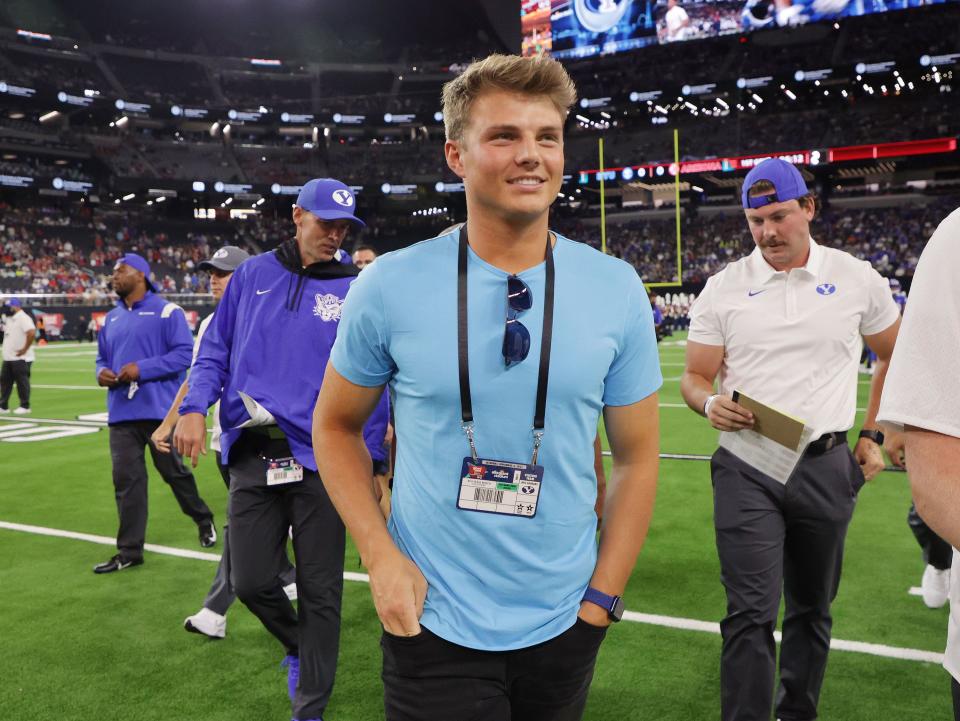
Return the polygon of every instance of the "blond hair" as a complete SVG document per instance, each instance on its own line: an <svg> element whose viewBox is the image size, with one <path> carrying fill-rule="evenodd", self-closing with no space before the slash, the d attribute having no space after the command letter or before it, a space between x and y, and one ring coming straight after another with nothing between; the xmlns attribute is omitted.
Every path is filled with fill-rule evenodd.
<svg viewBox="0 0 960 721"><path fill-rule="evenodd" d="M531 96L548 96L564 120L577 99L576 88L565 68L557 61L544 54L528 57L513 55L493 54L484 59L472 62L459 76L445 84L442 91L442 108L447 140L461 140L468 122L469 111L472 104L484 91L499 90Z"/></svg>

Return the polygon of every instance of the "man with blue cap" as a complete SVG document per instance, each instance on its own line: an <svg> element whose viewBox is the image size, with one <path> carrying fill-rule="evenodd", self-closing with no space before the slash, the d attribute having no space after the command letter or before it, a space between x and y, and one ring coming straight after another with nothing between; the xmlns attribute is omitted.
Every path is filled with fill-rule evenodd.
<svg viewBox="0 0 960 721"><path fill-rule="evenodd" d="M111 573L142 564L147 520L147 473L144 448L149 447L154 466L173 491L182 511L197 524L201 547L212 547L216 541L213 514L199 495L194 475L184 466L180 455L159 453L150 442L151 435L160 424L185 377L192 356L192 336L182 308L156 294L147 261L137 253L126 253L115 264L112 277L112 288L119 297L116 307L108 313L98 337L96 376L99 385L108 388L107 402L113 479L120 524L117 536L117 554L94 568L95 574Z"/></svg>
<svg viewBox="0 0 960 721"><path fill-rule="evenodd" d="M16 386L20 405L11 412L16 415L26 415L31 412L30 401L30 370L35 358L33 343L36 337L36 327L30 315L23 311L20 299L14 297L6 300L3 309L3 322L2 365L0 365L0 414L11 413L8 404L14 384Z"/></svg>
<svg viewBox="0 0 960 721"><path fill-rule="evenodd" d="M711 277L693 307L681 391L687 404L720 431L734 433L755 427L755 414L736 400L741 394L803 421L813 432L793 471L786 481L773 478L726 449L723 442L711 460L716 540L728 610L721 624L721 721L766 721L770 718L777 658L774 636L782 589L785 602L775 716L783 721L809 721L817 717L817 706L829 650L832 620L829 608L839 588L845 535L861 486L885 467L881 450L884 439L875 419L901 316L884 279L867 262L815 242L809 234L817 204L798 168L776 157L759 163L745 176L741 202L755 246L753 252ZM878 355L864 422L852 454L847 443L847 433L855 421L861 337Z"/></svg>
<svg viewBox="0 0 960 721"><path fill-rule="evenodd" d="M220 399L221 456L230 473L229 520L234 592L286 649L287 678L294 719L302 721L321 719L332 691L338 653L345 541L345 529L330 501L316 469L311 440L312 413L339 325L342 304L359 271L349 262L340 262L338 252L349 230L365 225L357 216L354 191L337 180L320 177L304 184L291 214L297 234L272 252L248 259L236 269L200 346L173 439L177 449L196 463L199 454L205 453L205 418L208 408ZM276 580L286 544L291 527L297 570L298 607L295 611ZM384 414L378 434L381 444L388 420Z"/></svg>

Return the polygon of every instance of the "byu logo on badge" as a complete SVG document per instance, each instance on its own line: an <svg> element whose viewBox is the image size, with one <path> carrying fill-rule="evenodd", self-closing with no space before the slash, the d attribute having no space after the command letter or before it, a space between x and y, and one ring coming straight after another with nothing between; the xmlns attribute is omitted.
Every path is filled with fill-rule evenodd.
<svg viewBox="0 0 960 721"><path fill-rule="evenodd" d="M342 306L344 301L335 295L331 294L315 294L315 300L314 315L320 317L324 322L337 321L340 319Z"/></svg>
<svg viewBox="0 0 960 721"><path fill-rule="evenodd" d="M348 191L343 189L338 189L332 193L333 200L340 205L346 207L350 207L354 202L352 194Z"/></svg>
<svg viewBox="0 0 960 721"><path fill-rule="evenodd" d="M825 296L833 294L836 290L836 286L827 282L816 287L818 293Z"/></svg>

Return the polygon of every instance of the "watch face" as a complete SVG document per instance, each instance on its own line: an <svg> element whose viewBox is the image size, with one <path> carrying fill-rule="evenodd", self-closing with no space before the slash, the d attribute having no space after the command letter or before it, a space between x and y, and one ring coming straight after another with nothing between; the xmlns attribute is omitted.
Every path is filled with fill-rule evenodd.
<svg viewBox="0 0 960 721"><path fill-rule="evenodd" d="M619 622L622 618L625 609L623 601L621 597L617 596L614 600L613 607L610 609L609 614L611 618L614 622Z"/></svg>

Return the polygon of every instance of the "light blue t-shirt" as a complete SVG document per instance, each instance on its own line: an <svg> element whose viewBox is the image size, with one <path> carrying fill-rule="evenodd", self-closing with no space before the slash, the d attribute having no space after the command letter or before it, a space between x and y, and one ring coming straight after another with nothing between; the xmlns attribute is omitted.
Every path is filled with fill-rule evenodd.
<svg viewBox="0 0 960 721"><path fill-rule="evenodd" d="M545 431L538 462L545 468L538 509L533 519L457 510L461 465L470 450L461 426L457 342L457 278L459 230L382 256L360 274L348 294L331 360L338 373L362 387L389 383L393 394L398 446L390 531L397 545L422 571L429 585L421 624L437 635L459 645L482 650L505 650L528 647L554 638L572 626L596 562L596 483L593 444L602 407L634 404L658 390L662 381L649 301L640 279L631 265L558 235L555 247L555 305ZM545 285L545 262L520 274L532 291L533 307L518 318L530 330L532 344L526 360L507 368L502 355L508 274L480 259L471 249L468 262L469 362L477 450L482 458L530 463L533 445L532 429L539 364Z"/></svg>

